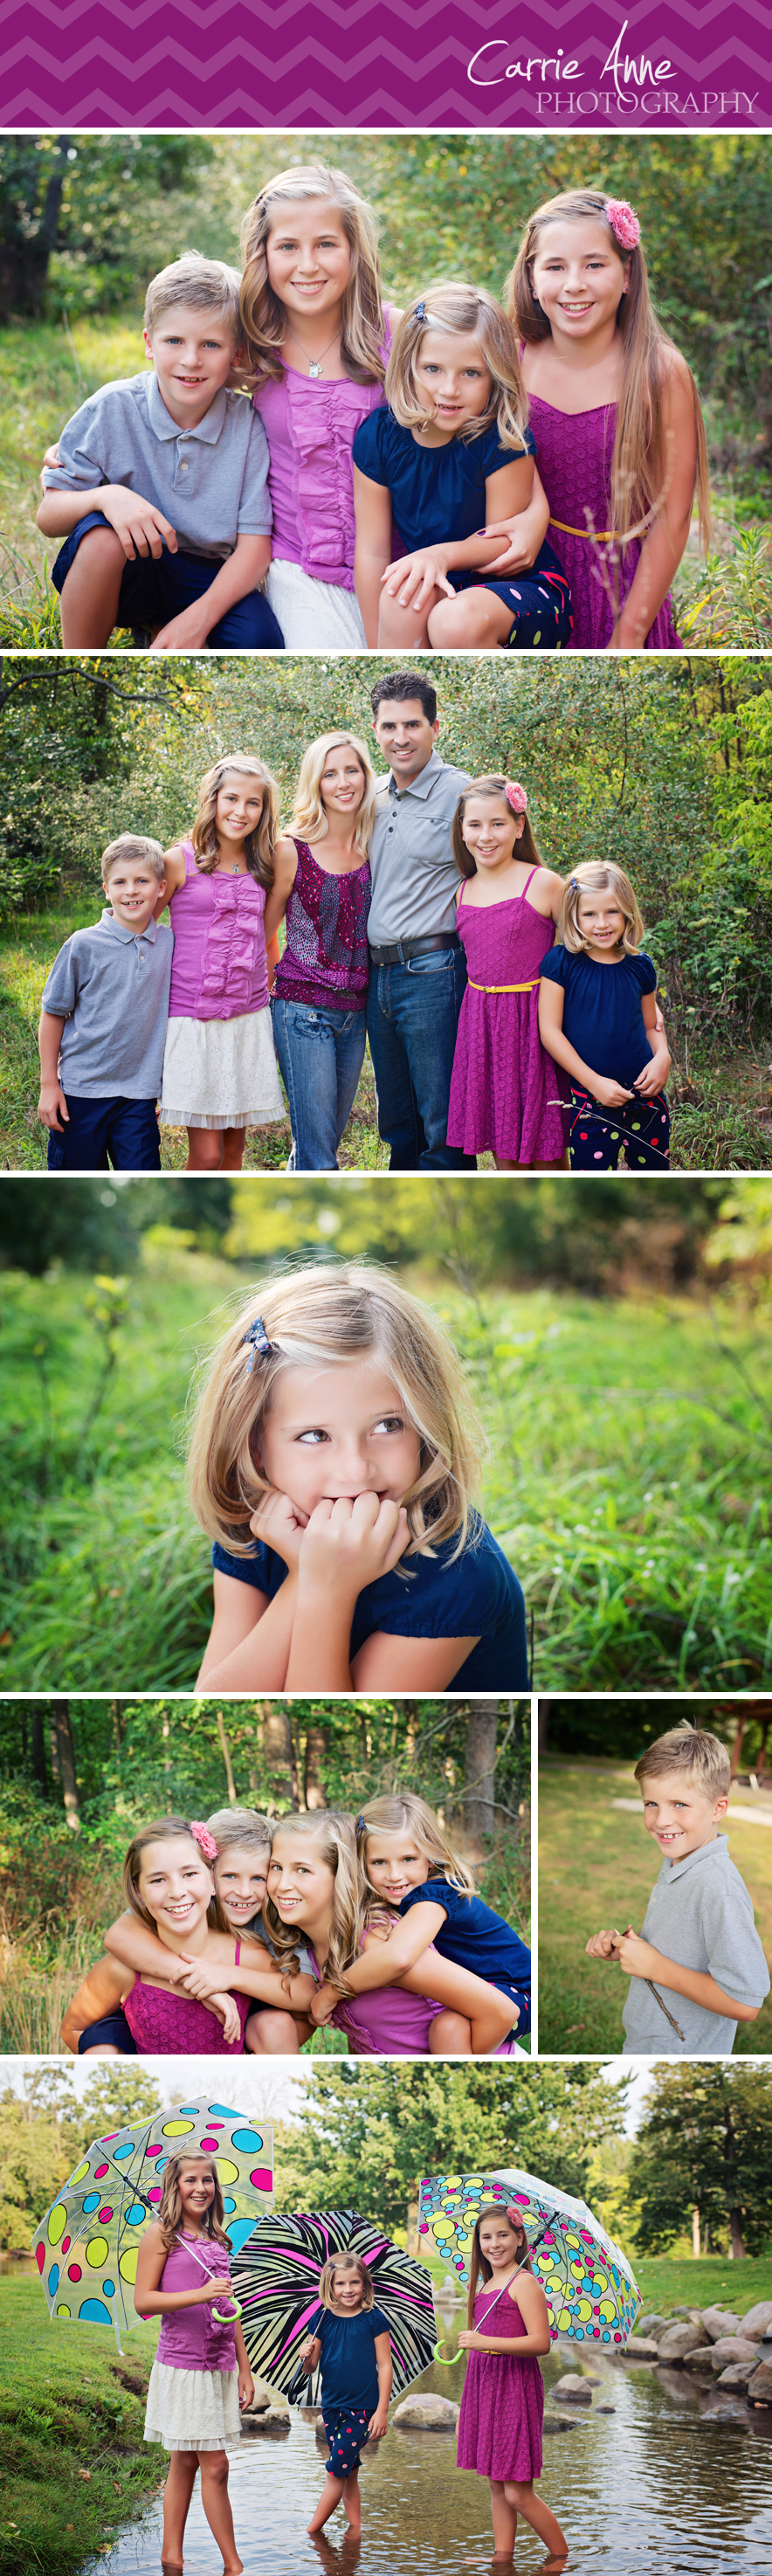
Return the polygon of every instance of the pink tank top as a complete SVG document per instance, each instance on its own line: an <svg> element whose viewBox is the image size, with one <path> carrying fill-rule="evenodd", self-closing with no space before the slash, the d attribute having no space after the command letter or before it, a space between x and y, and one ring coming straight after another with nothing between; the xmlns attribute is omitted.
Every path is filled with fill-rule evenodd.
<svg viewBox="0 0 772 2576"><path fill-rule="evenodd" d="M253 2007L253 2000L237 1992L232 1995L239 2015L240 2035L237 2042L226 2042L221 2022L203 2003L176 1990L165 1990L144 1982L139 1974L123 2005L124 2014L141 2053L165 2055L243 2055L246 2022ZM239 1965L241 1944L236 1941L235 1966Z"/></svg>
<svg viewBox="0 0 772 2576"><path fill-rule="evenodd" d="M197 2306L163 2314L157 2352L158 2363L182 2369L232 2371L237 2369L233 2323L220 2323L213 2317L211 2305L203 2302ZM207 2278L224 2278L228 2276L230 2260L228 2249L215 2239L186 2237L183 2232L165 2263L159 2287L169 2294L200 2288ZM225 2298L220 2305L230 2304Z"/></svg>
<svg viewBox="0 0 772 2576"><path fill-rule="evenodd" d="M272 550L274 558L298 564L309 577L353 591L355 533L352 454L354 436L363 421L386 400L381 383L357 384L346 378L334 381L312 380L286 365L279 380L269 379L251 398L263 421L269 444L269 489L273 512ZM386 363L390 353L391 335L388 317L379 354Z"/></svg>
<svg viewBox="0 0 772 2576"><path fill-rule="evenodd" d="M169 909L174 938L169 1009L169 1017L225 1020L260 1011L268 1005L268 981L264 921L266 892L250 873L207 874L197 867L192 842L183 843L186 870L185 883L171 897Z"/></svg>

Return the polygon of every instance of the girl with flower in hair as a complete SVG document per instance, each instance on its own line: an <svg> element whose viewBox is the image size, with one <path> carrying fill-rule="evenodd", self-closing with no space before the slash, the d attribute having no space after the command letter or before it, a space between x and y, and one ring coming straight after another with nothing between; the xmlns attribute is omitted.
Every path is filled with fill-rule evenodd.
<svg viewBox="0 0 772 2576"><path fill-rule="evenodd" d="M218 1846L205 1824L172 1816L143 1828L132 1840L124 1862L123 1887L130 1920L143 1937L133 1939L123 1916L112 1928L111 1950L92 1967L70 2006L61 2029L64 2044L79 2054L113 2058L126 2053L234 2055L250 2047L250 2018L255 2000L306 2015L315 1989L308 1974L282 1986L279 1965L233 1934L218 1897L213 1871Z"/></svg>
<svg viewBox="0 0 772 2576"><path fill-rule="evenodd" d="M457 2465L489 2480L496 2561L513 2561L519 2515L546 2545L549 2554L541 2568L563 2569L569 2547L554 2514L534 2488L542 2472L544 2389L538 2358L550 2352L550 2330L545 2292L531 2269L528 2243L519 2210L491 2203L482 2207L474 2227L469 2267L468 2324L458 2338L468 2357L458 2425Z"/></svg>
<svg viewBox="0 0 772 2576"><path fill-rule="evenodd" d="M528 816L526 791L519 782L489 774L468 784L460 797L453 823L453 849L462 880L457 907L457 925L467 960L468 980L461 1007L450 1093L447 1143L471 1154L492 1150L499 1170L567 1168L566 1134L569 1085L546 1055L539 1036L538 1005L542 962L552 946L563 896L563 880L542 864Z"/></svg>
<svg viewBox="0 0 772 2576"><path fill-rule="evenodd" d="M493 1990L502 1998L503 2042L496 2053L513 2053L508 2033L514 2023L519 2040L530 2028L531 1954L509 1924L478 1897L469 1865L453 1847L426 1801L408 1792L369 1800L355 1822L362 1902L371 1911L377 1900L385 1914L365 1952L346 1967L346 1994L358 1999L411 1969L431 1984L435 1955L483 1980L488 1999L480 2025L471 2011L472 2053L487 2049ZM335 1988L326 1982L312 2004L312 2020L319 2025L332 2016Z"/></svg>
<svg viewBox="0 0 772 2576"><path fill-rule="evenodd" d="M441 649L559 647L570 640L569 588L561 564L546 539L547 510L542 495L528 521L528 544L516 579L499 577L500 524L510 513L524 513L534 494L534 450L513 325L489 293L462 282L437 283L409 305L398 324L386 376L387 409L375 409L354 439L354 490L357 530L355 581L368 644L406 653L428 643ZM397 561L392 563L392 518L402 544Z"/></svg>
<svg viewBox="0 0 772 2576"><path fill-rule="evenodd" d="M223 2576L242 2576L243 2563L237 2553L228 2489L228 2442L239 2442L241 2409L251 2406L254 2387L229 2272L230 2246L225 2227L225 2208L215 2159L182 2151L165 2161L159 2213L143 2231L139 2245L134 2302L139 2317L161 2316L161 2330L148 2390L144 2439L161 2443L171 2456L164 2496L162 2569L182 2571L184 2533L197 2472L200 2467L202 2506L223 2560Z"/></svg>
<svg viewBox="0 0 772 2576"><path fill-rule="evenodd" d="M218 1690L444 1690L453 1682L507 1690L528 1687L524 1602L516 1576L474 1503L482 1441L472 1396L449 1339L425 1305L381 1267L316 1265L274 1275L241 1307L215 1350L194 1412L190 1448L190 1492L196 1516L213 1541L214 1620L198 1686Z"/></svg>
<svg viewBox="0 0 772 2576"><path fill-rule="evenodd" d="M538 447L540 481L549 505L549 536L572 589L573 649L680 649L669 592L688 539L696 492L703 542L709 540L710 508L705 436L697 386L686 361L658 322L651 300L638 218L627 203L590 188L569 190L538 207L526 227L507 285L507 303L520 345L529 416ZM518 521L497 572L522 561L523 523Z"/></svg>
<svg viewBox="0 0 772 2576"><path fill-rule="evenodd" d="M283 1121L284 1114L271 1029L267 948L275 936L284 907L276 891L276 870L294 854L293 845L278 836L277 785L259 758L222 757L201 781L191 836L174 844L165 857L166 893L174 941L160 1124L188 1128L188 1171L241 1170L247 1128Z"/></svg>
<svg viewBox="0 0 772 2576"><path fill-rule="evenodd" d="M665 1090L670 1058L656 1001L657 968L642 946L643 922L629 878L618 865L588 862L577 867L564 892L558 927L558 944L542 962L538 1021L543 1047L570 1079L570 1166L572 1170L616 1169L623 1151L628 1168L661 1170L669 1166L670 1123Z"/></svg>

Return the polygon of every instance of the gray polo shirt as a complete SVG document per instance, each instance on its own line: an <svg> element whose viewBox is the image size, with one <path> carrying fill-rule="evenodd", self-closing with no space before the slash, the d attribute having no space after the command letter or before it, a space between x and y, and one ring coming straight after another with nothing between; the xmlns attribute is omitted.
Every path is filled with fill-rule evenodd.
<svg viewBox="0 0 772 2576"><path fill-rule="evenodd" d="M730 1855L726 1836L718 1836L679 1861L664 1860L649 1901L641 1936L676 1964L711 1976L723 1992L749 2007L760 2006L770 1989L770 1976L755 1925L751 1897ZM684 2033L683 2046L643 1979L632 1978L623 2013L625 2033L624 2054L721 2056L732 2052L737 2022L709 2011L670 1988L662 1988L664 2002Z"/></svg>
<svg viewBox="0 0 772 2576"><path fill-rule="evenodd" d="M76 1097L156 1100L160 1095L174 939L171 929L152 920L140 935L119 924L108 908L99 923L76 931L63 945L48 976L43 995L43 1010L66 1019L60 1047L59 1076L63 1091Z"/></svg>
<svg viewBox="0 0 772 2576"><path fill-rule="evenodd" d="M245 396L221 387L203 420L194 428L180 429L166 409L155 374L149 371L105 386L92 395L69 420L58 439L60 467L43 469L43 489L94 492L100 483L122 484L159 508L174 527L181 551L224 560L233 551L237 534L267 534L272 528L272 510L267 485L269 450L263 423Z"/></svg>
<svg viewBox="0 0 772 2576"><path fill-rule="evenodd" d="M452 931L456 928L456 901L460 880L451 845L451 824L460 795L469 782L469 774L443 762L434 748L425 767L405 789L399 788L392 773L378 788L375 825L369 851L372 895L368 924L368 943L377 947L424 934Z"/></svg>

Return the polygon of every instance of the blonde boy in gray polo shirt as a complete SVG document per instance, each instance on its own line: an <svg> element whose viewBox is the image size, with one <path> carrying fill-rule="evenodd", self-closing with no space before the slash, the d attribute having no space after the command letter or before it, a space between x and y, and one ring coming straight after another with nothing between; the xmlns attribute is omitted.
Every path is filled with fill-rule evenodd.
<svg viewBox="0 0 772 2576"><path fill-rule="evenodd" d="M599 1931L586 1945L587 1956L618 1964L632 1980L622 2019L626 2033L623 2053L718 2056L731 2053L738 2022L753 2023L770 1988L770 1976L754 1922L752 1901L719 1828L729 1804L730 1764L726 1748L711 1734L686 1727L671 1730L649 1746L634 1770L643 1794L643 1822L662 1853L662 1866L650 1899L640 1936L615 1929Z"/></svg>
<svg viewBox="0 0 772 2576"><path fill-rule="evenodd" d="M59 952L44 987L39 1033L41 1084L38 1117L48 1130L48 1171L119 1170L159 1170L160 1158L156 1105L160 1092L169 1000L173 932L154 917L167 892L164 857L159 842L125 833L107 847L100 862L107 904L99 922L72 933Z"/></svg>

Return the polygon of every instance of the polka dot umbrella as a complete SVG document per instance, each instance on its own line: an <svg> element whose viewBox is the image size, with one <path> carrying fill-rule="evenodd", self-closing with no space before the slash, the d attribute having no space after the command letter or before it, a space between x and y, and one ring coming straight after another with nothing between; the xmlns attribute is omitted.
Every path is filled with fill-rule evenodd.
<svg viewBox="0 0 772 2576"><path fill-rule="evenodd" d="M198 2100L165 2114L160 2110L152 2120L108 2134L90 2145L39 2226L33 2247L52 2320L113 2325L120 2350L120 2330L140 2323L132 2301L142 2229L159 2213L164 2168L170 2156L182 2150L215 2155L224 2200L226 2232L235 2255L247 2241L261 2216L273 2205L273 2130L216 2101Z"/></svg>
<svg viewBox="0 0 772 2576"><path fill-rule="evenodd" d="M518 2210L531 2250L532 2268L546 2294L551 2338L580 2346L585 2343L619 2349L625 2345L642 2301L628 2261L586 2205L524 2172L495 2170L462 2176L447 2174L423 2179L419 2191L419 2233L425 2245L438 2253L464 2284L468 2281L473 2228L482 2206L492 2203Z"/></svg>

